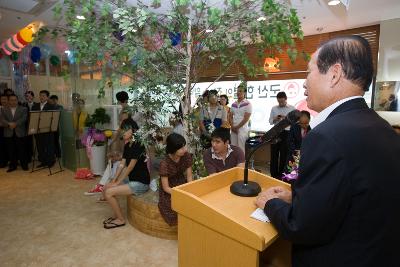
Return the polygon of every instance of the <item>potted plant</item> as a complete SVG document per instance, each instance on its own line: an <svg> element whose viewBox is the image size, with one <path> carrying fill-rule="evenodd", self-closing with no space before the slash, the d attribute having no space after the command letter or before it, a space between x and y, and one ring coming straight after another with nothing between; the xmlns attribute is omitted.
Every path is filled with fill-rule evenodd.
<svg viewBox="0 0 400 267"><path fill-rule="evenodd" d="M105 169L106 165L106 146L107 138L105 132L102 128L103 124L110 122L110 116L106 112L105 108L97 108L94 113L88 116L84 124L89 127L83 135L81 139L82 144L86 147L86 151L90 162L90 167L93 174L98 175L102 175Z"/></svg>

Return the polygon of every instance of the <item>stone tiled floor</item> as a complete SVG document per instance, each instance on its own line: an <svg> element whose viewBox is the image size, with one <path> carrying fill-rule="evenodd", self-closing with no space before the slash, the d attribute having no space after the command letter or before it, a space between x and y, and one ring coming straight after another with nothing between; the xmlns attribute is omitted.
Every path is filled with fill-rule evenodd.
<svg viewBox="0 0 400 267"><path fill-rule="evenodd" d="M129 266L161 266L165 267L177 266L177 241L160 239L143 234L132 227L128 224L124 227L105 231L101 221L111 215L111 210L106 203L96 203L96 197L83 196L83 192L92 187L96 181L75 180L72 172L66 171L48 177L48 171L44 170L32 173L20 170L10 173L6 173L6 169L0 169L0 266ZM125 208L125 198L121 198L120 203Z"/></svg>

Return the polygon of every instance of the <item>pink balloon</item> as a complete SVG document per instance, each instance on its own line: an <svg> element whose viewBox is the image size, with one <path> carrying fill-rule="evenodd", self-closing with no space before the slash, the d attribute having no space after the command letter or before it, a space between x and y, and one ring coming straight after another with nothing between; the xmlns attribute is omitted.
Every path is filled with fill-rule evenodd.
<svg viewBox="0 0 400 267"><path fill-rule="evenodd" d="M67 43L64 38L58 38L56 41L56 50L59 55L63 56L65 52L65 51L69 50L68 44Z"/></svg>

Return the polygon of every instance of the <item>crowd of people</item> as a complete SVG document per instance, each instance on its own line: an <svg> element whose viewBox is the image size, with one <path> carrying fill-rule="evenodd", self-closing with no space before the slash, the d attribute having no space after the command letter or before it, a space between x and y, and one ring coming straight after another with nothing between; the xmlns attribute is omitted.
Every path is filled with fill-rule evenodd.
<svg viewBox="0 0 400 267"><path fill-rule="evenodd" d="M197 112L199 133L201 137L203 148L203 160L205 168L209 175L235 167L244 167L245 159L245 148L249 130L249 122L252 111L252 105L246 98L246 86L242 82L237 89L237 100L228 108L229 98L225 95L219 95L216 90L205 91L195 113ZM129 96L123 91L116 93L116 98L122 109L119 118L120 127L115 133L109 146L108 163L106 170L99 182L84 195L100 195L98 202L109 202L114 215L103 221L105 229L109 229L124 226L126 221L122 214L115 197L119 195L141 194L147 191L150 183L149 174L150 166L146 166L146 151L132 136L139 126L134 119L134 115L128 105ZM192 167L192 155L188 152L182 122L182 114L176 110L170 118L170 123L173 129L171 134L160 139L165 143L165 157L161 162L159 168L159 209L162 216L169 225L177 225L177 215L171 208L171 188L193 180ZM280 149L275 149L273 153L279 153L276 158L280 163L281 167L290 161L294 153L300 149L301 141L309 131L310 113L303 111L298 125L296 125L286 133L283 139L282 135L272 146L283 146L287 151ZM276 124L295 108L287 105L285 93L279 93L277 98L279 105L273 108L271 114L271 124ZM278 172L283 172L283 168Z"/></svg>
<svg viewBox="0 0 400 267"><path fill-rule="evenodd" d="M28 127L30 110L31 111L61 110L62 106L58 104L58 97L55 95L50 96L49 91L45 90L40 91L39 96L39 102L34 102L34 91L26 91L24 100L20 99L11 89L5 89L1 95L0 110L0 168L8 167L7 172L11 172L16 170L19 164L23 170L28 170L28 164L32 161L33 151L33 140L32 135L28 135ZM39 167L53 167L56 157L61 157L61 151L59 143L59 138L58 131L54 133L40 133L35 135L36 146L38 153Z"/></svg>

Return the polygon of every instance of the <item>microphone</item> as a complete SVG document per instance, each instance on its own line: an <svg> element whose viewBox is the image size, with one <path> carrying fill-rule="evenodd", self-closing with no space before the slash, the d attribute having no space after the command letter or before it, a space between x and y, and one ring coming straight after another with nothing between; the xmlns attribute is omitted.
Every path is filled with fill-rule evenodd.
<svg viewBox="0 0 400 267"><path fill-rule="evenodd" d="M286 117L280 121L275 125L261 137L262 141L264 142L271 141L274 139L287 127L298 122L299 119L301 115L300 111L296 109L288 113Z"/></svg>
<svg viewBox="0 0 400 267"><path fill-rule="evenodd" d="M257 196L261 192L261 188L258 183L252 181L248 181L248 166L253 154L262 146L267 143L272 141L274 139L287 127L294 124L299 120L301 113L299 110L293 110L287 114L287 115L284 119L280 121L268 131L261 137L262 142L255 147L249 154L246 158L244 172L244 177L243 181L236 181L230 185L230 192L235 195L245 197L250 197Z"/></svg>

